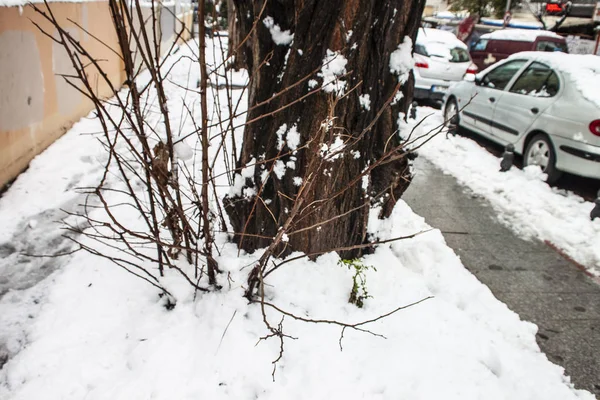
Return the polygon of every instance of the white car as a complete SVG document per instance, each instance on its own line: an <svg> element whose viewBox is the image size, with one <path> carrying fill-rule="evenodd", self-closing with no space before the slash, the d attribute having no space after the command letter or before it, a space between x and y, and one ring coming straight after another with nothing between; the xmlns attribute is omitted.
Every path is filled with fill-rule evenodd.
<svg viewBox="0 0 600 400"><path fill-rule="evenodd" d="M453 33L436 29L420 28L417 37L414 48L415 65L413 71L415 78L415 87L414 98L419 99L442 100L446 91L451 84L464 78L466 74L473 74L477 72L477 67L472 61L466 44L460 41Z"/></svg>
<svg viewBox="0 0 600 400"><path fill-rule="evenodd" d="M457 124L500 144L504 145L513 144L516 154L522 154L524 166L539 165L547 175L547 182L553 183L565 172L600 180L600 57L592 55L574 55L562 53L524 52L515 54L476 75L472 81L465 80L456 84L449 89L445 100L444 113L446 121L457 118Z"/></svg>

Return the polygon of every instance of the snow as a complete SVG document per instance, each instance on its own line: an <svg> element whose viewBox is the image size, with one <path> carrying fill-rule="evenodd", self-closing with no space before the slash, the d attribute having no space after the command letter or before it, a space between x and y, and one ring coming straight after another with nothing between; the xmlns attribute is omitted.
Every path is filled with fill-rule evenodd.
<svg viewBox="0 0 600 400"><path fill-rule="evenodd" d="M252 197L253 195L252 191L247 191L243 192L244 186L247 178L251 178L254 176L256 161L253 157L246 166L242 168L240 173L236 173L234 176L234 183L229 189L228 195L231 197L238 196L244 194L246 198Z"/></svg>
<svg viewBox="0 0 600 400"><path fill-rule="evenodd" d="M194 150L186 143L182 141L183 142L178 142L174 144L174 148L175 154L177 158L184 161L188 161L192 159L194 154Z"/></svg>
<svg viewBox="0 0 600 400"><path fill-rule="evenodd" d="M371 101L370 99L370 95L368 94L364 94L359 96L359 102L362 108L368 111L370 110Z"/></svg>
<svg viewBox="0 0 600 400"><path fill-rule="evenodd" d="M543 175L538 167L533 166L522 170L514 167L508 172L499 172L500 159L488 152L471 139L459 136L446 138L445 133L435 137L419 150L419 154L432 162L446 173L452 175L463 185L490 202L498 214L498 219L524 239L536 238L553 244L596 276L600 276L600 220L590 221L589 215L594 205L571 192L550 187L543 180ZM419 119L431 114L418 129L422 134L441 124L443 120L441 112L428 108L418 108Z"/></svg>
<svg viewBox="0 0 600 400"><path fill-rule="evenodd" d="M447 46L451 46L451 48L458 47L465 49L468 48L466 44L461 41L451 32L437 29L425 28L420 28L418 32L416 43L420 44L439 43L443 44Z"/></svg>
<svg viewBox="0 0 600 400"><path fill-rule="evenodd" d="M326 55L322 62L322 67L318 75L323 78L322 90L328 93L334 93L339 96L342 95L346 87L346 82L340 79L340 76L346 73L347 59L341 54L327 49ZM309 80L309 86L312 84Z"/></svg>
<svg viewBox="0 0 600 400"><path fill-rule="evenodd" d="M286 164L281 160L277 160L274 164L273 171L277 177L278 179L282 179L284 177L286 170Z"/></svg>
<svg viewBox="0 0 600 400"><path fill-rule="evenodd" d="M399 82L406 82L414 65L414 59L412 55L412 42L411 37L405 36L403 42L399 45L397 49L392 52L390 56L390 72L399 76Z"/></svg>
<svg viewBox="0 0 600 400"><path fill-rule="evenodd" d="M422 232L413 238L384 244L360 261L377 269L365 271L370 296L361 310L348 302L353 273L338 265L339 255L326 253L313 262L303 258L284 266L267 278L264 298L285 310L307 318L355 322L369 320L402 306L434 297L364 327L385 338L347 329L340 347L340 328L332 325L310 324L286 318L268 307L265 315L274 326L282 321L284 332L298 339L286 338L283 357L274 367L273 362L280 353L277 339L258 340L268 334L259 306L242 298L249 268L262 256L262 249L252 254L240 253L225 234L217 234L217 260L223 272L218 278L224 289L217 292L197 293L170 269L162 280L178 304L168 312L156 289L106 260L80 251L65 259L59 269L31 287L13 289L0 299L0 339L9 338L11 359L0 371L0 399L15 400L45 399L49 400L162 399L356 399L441 399L452 400L493 399L593 400L593 395L573 388L561 367L551 364L535 342L536 325L521 320L464 268L439 231L431 228L400 199L388 220L378 220L378 208L371 211L368 230L371 237L383 240ZM104 156L95 137L86 133L99 131L99 122L88 117L33 161L31 169L21 175L0 200L1 242L16 243L16 237L30 244L33 237L20 237L23 225L35 220L42 236L52 232L42 214L56 212L68 202L76 204L82 200L71 185L93 186L101 177ZM186 86L198 79L198 68L186 58L172 69L173 84L168 83L169 110L180 109ZM235 180L253 176L256 160L250 160ZM217 187L220 197L230 190L221 178ZM214 159L218 146L210 146L210 159ZM125 213L122 218L136 219L135 215ZM57 247L44 243L46 252ZM103 210L93 212L101 219ZM180 121L190 130L189 121ZM180 268L189 268L181 259Z"/></svg>
<svg viewBox="0 0 600 400"><path fill-rule="evenodd" d="M314 89L318 84L317 80L313 79L312 79L308 81L308 85L310 89Z"/></svg>
<svg viewBox="0 0 600 400"><path fill-rule="evenodd" d="M600 109L600 57L593 55L588 55L570 54L559 52L523 52L512 56L509 58L526 57L544 63L561 72L569 82L564 86L576 89L584 98Z"/></svg>
<svg viewBox="0 0 600 400"><path fill-rule="evenodd" d="M297 130L297 124L292 125L288 131L287 124L283 124L277 129L276 133L278 140L277 149L281 151L286 143L290 150L295 151L298 147L300 143L301 138Z"/></svg>
<svg viewBox="0 0 600 400"><path fill-rule="evenodd" d="M460 18L458 15L452 12L448 11L442 11L435 14L436 19L437 18L448 19L456 19Z"/></svg>
<svg viewBox="0 0 600 400"><path fill-rule="evenodd" d="M275 24L273 17L268 16L263 19L263 23L266 28L269 29L272 39L277 45L288 45L292 42L294 35L290 33L290 30L282 31L279 25Z"/></svg>
<svg viewBox="0 0 600 400"><path fill-rule="evenodd" d="M282 150L285 144L285 141L283 137L285 133L287 130L287 123L286 125L285 123L280 126L276 132L276 133L278 140L277 148L278 150Z"/></svg>
<svg viewBox="0 0 600 400"><path fill-rule="evenodd" d="M297 130L297 124L294 124L287 133L287 143L288 147L292 150L296 150L298 147L300 143L301 138L300 135Z"/></svg>
<svg viewBox="0 0 600 400"><path fill-rule="evenodd" d="M541 30L525 29L501 29L482 35L480 39L509 40L516 41L522 41L533 42L539 37L549 37L553 38L562 39L562 36L550 31Z"/></svg>

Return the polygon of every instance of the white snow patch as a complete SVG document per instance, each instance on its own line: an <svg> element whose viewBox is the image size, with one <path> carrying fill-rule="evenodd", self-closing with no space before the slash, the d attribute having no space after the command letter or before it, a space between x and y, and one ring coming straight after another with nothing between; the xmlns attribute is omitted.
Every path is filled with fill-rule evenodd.
<svg viewBox="0 0 600 400"><path fill-rule="evenodd" d="M294 124L287 133L287 134L286 138L288 147L292 150L296 150L298 147L300 143L300 135L297 130L297 124Z"/></svg>
<svg viewBox="0 0 600 400"><path fill-rule="evenodd" d="M550 31L531 29L501 29L480 36L481 39L507 40L514 41L522 41L535 42L536 39L540 37L548 37L556 39L562 39L562 36Z"/></svg>
<svg viewBox="0 0 600 400"><path fill-rule="evenodd" d="M335 94L340 95L343 93L346 87L346 82L338 78L346 72L347 59L338 52L334 52L328 49L326 55L323 60L321 70L317 75L323 78L323 91L330 93L334 92Z"/></svg>
<svg viewBox="0 0 600 400"><path fill-rule="evenodd" d="M366 174L362 176L362 188L364 192L367 192L369 188L370 178L369 174Z"/></svg>
<svg viewBox="0 0 600 400"><path fill-rule="evenodd" d="M345 36L347 43L350 40L353 34L353 30L349 30L346 34L346 38Z"/></svg>
<svg viewBox="0 0 600 400"><path fill-rule="evenodd" d="M192 159L194 154L194 150L184 141L180 141L174 144L174 151L177 158L183 161L187 161Z"/></svg>
<svg viewBox="0 0 600 400"><path fill-rule="evenodd" d="M406 82L414 65L414 59L412 55L412 42L411 37L405 36L403 41L396 50L391 53L389 67L390 65L390 72L397 75L400 82Z"/></svg>
<svg viewBox="0 0 600 400"><path fill-rule="evenodd" d="M256 158L252 158L246 166L242 168L241 172L234 175L234 184L229 188L228 196L232 197L241 196L247 178L251 179L254 175L256 162ZM250 191L244 191L244 196L247 192L249 195Z"/></svg>
<svg viewBox="0 0 600 400"><path fill-rule="evenodd" d="M303 179L301 177L297 176L293 178L293 184L296 186L300 187L302 185L303 181Z"/></svg>
<svg viewBox="0 0 600 400"><path fill-rule="evenodd" d="M317 80L313 79L312 79L308 81L308 85L310 89L314 89L318 84Z"/></svg>
<svg viewBox="0 0 600 400"><path fill-rule="evenodd" d="M359 97L359 102L363 109L368 110L369 112L371 103L370 96L369 94L364 94L360 96Z"/></svg>
<svg viewBox="0 0 600 400"><path fill-rule="evenodd" d="M287 123L286 125L285 123L280 126L276 132L276 134L278 139L277 148L278 150L282 150L285 144L284 135L287 129Z"/></svg>
<svg viewBox="0 0 600 400"><path fill-rule="evenodd" d="M284 176L286 172L286 167L285 163L281 160L277 160L274 165L273 171L277 177L278 179L282 179Z"/></svg>
<svg viewBox="0 0 600 400"><path fill-rule="evenodd" d="M290 30L282 31L279 25L275 24L273 17L268 16L263 19L263 23L266 28L270 31L273 41L278 45L288 45L292 42L294 35L290 33Z"/></svg>

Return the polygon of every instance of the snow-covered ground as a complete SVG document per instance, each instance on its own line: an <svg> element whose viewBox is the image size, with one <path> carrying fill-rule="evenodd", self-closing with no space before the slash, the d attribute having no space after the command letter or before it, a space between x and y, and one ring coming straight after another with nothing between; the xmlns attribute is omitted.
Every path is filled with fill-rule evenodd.
<svg viewBox="0 0 600 400"><path fill-rule="evenodd" d="M62 218L57 209L75 207L81 199L72 187L90 185L99 179L104 157L94 136L81 134L100 130L93 119L85 119L37 159L0 200L1 249L6 249L0 268L0 277L6 277L5 287L11 288L0 300L0 342L9 343L11 358L0 371L0 399L242 399L543 399L548 400L595 399L591 393L574 390L562 368L549 362L535 342L536 325L523 321L492 295L491 291L466 270L438 230L433 230L401 200L388 220L378 221L374 210L368 230L382 239L424 232L411 239L381 245L362 261L376 269L367 271L367 286L371 296L361 310L347 302L353 275L338 263L337 254L325 254L313 262L304 259L288 264L269 276L266 299L284 310L309 319L328 319L354 323L376 317L403 305L434 297L364 327L386 338L346 329L340 350L340 327L302 322L287 317L282 321L285 333L295 338L286 338L283 358L276 364L274 381L272 361L280 354L277 338L258 342L267 333L258 304L249 304L242 296L248 267L260 257L260 252L240 255L224 234L217 237L223 291L195 295L188 284L168 273L164 280L177 300L177 306L168 312L156 289L103 259L81 252L58 259L60 263L46 278L43 274L21 286L11 286L25 275L38 274L42 265L23 270L20 252L56 253L64 247L51 241L61 227L49 222ZM169 108L176 111L183 101L196 101L180 87L197 81L198 67L185 58L173 68L171 77L179 86L169 85ZM268 319L277 326L282 315L267 308ZM186 55L190 50L184 47L176 56ZM434 140L431 147L446 146ZM230 188L221 186L222 195ZM185 128L186 120L176 122Z"/></svg>
<svg viewBox="0 0 600 400"><path fill-rule="evenodd" d="M593 275L600 276L600 220L591 221L589 216L594 204L569 191L551 187L544 182L540 169L534 166L521 170L515 167L506 173L500 172L500 159L487 151L470 138L442 134L435 137L419 150L419 154L425 157L446 173L453 175L458 181L486 199L492 204L500 220L523 238L534 238L551 243L583 266ZM443 123L442 112L424 106L418 110L418 119L426 118L418 129L423 134Z"/></svg>

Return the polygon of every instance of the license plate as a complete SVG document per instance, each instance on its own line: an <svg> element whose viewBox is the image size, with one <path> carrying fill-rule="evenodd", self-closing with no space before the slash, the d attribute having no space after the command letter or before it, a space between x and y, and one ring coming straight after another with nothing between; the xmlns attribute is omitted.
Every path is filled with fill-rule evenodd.
<svg viewBox="0 0 600 400"><path fill-rule="evenodd" d="M448 90L448 86L432 86L431 89L432 92L437 93L444 93Z"/></svg>

